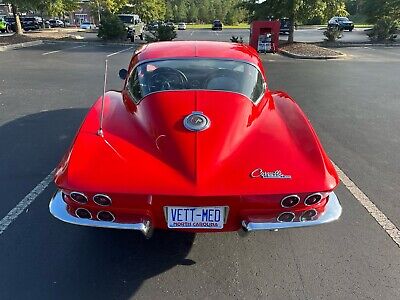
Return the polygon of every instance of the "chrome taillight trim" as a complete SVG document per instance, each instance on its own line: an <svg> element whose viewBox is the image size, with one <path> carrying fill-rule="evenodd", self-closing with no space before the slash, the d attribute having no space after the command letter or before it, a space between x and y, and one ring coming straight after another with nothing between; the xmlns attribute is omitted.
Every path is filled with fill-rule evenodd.
<svg viewBox="0 0 400 300"><path fill-rule="evenodd" d="M280 203L281 207L286 208L290 208L294 207L299 204L301 199L300 198L298 195L294 194L292 195L285 196L284 199L283 197ZM296 204L292 206L287 206L283 205L283 201L288 198L291 198L289 197L294 197L298 199L296 200L298 200Z"/></svg>
<svg viewBox="0 0 400 300"><path fill-rule="evenodd" d="M108 222L113 222L115 221L115 217L114 214L108 211L99 211L96 216L96 217L99 221ZM99 218L99 214L103 212L108 213L114 218L110 221L103 220Z"/></svg>
<svg viewBox="0 0 400 300"><path fill-rule="evenodd" d="M111 196L110 198L108 195L104 194L97 194L95 195L94 195L92 199L93 199L94 203L95 203L100 206L107 207L107 206L111 206L112 202ZM111 203L107 205L103 205L97 202L96 202L95 198L97 197L95 196L99 196L107 198L110 202Z"/></svg>
<svg viewBox="0 0 400 300"><path fill-rule="evenodd" d="M75 210L75 214L77 218L78 217L80 219L92 219L92 215L90 211L85 208L79 208ZM78 215L78 211L79 211L82 210L88 213L90 217L88 218L83 218Z"/></svg>
<svg viewBox="0 0 400 300"><path fill-rule="evenodd" d="M84 194L80 192L72 191L74 192L70 192L69 195L67 194L69 197L70 198L75 202L81 204L86 204L88 201L88 197ZM82 196L86 199L86 202L83 203L75 200L74 198L73 200L72 194L76 194Z"/></svg>
<svg viewBox="0 0 400 300"><path fill-rule="evenodd" d="M282 212L282 213L278 215L277 220L280 223L288 223L293 222L295 218L295 214L292 212ZM288 214L292 215L292 217L291 221L281 221L280 218L283 214Z"/></svg>
<svg viewBox="0 0 400 300"><path fill-rule="evenodd" d="M322 193L314 193L312 194L311 194L305 198L304 203L305 206L310 206L315 205L321 202L323 198L323 197ZM315 196L318 195L321 197L319 201L313 204L308 204L306 203L307 199L308 199L313 196Z"/></svg>

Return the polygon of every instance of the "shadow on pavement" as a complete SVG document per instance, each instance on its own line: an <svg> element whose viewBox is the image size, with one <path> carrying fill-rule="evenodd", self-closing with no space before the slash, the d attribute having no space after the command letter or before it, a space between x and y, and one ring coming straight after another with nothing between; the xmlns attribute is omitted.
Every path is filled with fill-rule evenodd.
<svg viewBox="0 0 400 300"><path fill-rule="evenodd" d="M134 295L144 281L178 265L189 268L194 262L186 258L192 246L195 237L193 233L163 232L156 231L152 239L147 240L138 232L120 230L89 228L67 224L57 220L49 214L48 207L50 197L54 190L53 185L39 196L26 212L22 213L0 237L0 279L0 299L126 299ZM71 142L87 110L83 109L67 109L40 113L26 116L0 126L0 138L2 145L8 145L0 148L0 186L3 193L0 205L2 218L12 208L39 182L53 169Z"/></svg>

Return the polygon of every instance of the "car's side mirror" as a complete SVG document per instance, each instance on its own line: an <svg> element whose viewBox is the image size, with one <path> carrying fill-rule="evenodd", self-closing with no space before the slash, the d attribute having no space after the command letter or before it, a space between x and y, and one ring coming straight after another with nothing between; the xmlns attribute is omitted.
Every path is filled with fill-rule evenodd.
<svg viewBox="0 0 400 300"><path fill-rule="evenodd" d="M119 72L119 77L123 80L125 80L126 79L128 75L128 71L125 69L121 69Z"/></svg>

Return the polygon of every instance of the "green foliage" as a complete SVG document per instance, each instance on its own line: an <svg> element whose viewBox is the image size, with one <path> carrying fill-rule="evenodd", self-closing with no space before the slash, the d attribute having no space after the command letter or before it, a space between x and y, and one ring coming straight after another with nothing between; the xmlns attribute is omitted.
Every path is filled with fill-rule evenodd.
<svg viewBox="0 0 400 300"><path fill-rule="evenodd" d="M129 0L130 7L126 7L123 12L131 12L139 15L144 22L148 22L154 20L163 20L165 16L166 10L166 4L164 0Z"/></svg>
<svg viewBox="0 0 400 300"><path fill-rule="evenodd" d="M336 40L341 38L342 36L342 32L339 28L335 27L329 27L325 32L324 30L324 35L327 39L327 41L331 42L335 42Z"/></svg>
<svg viewBox="0 0 400 300"><path fill-rule="evenodd" d="M177 35L175 30L171 27L170 26L162 25L163 26L159 26L157 30L150 35L146 35L146 41L149 42L167 41L171 41L176 38Z"/></svg>
<svg viewBox="0 0 400 300"><path fill-rule="evenodd" d="M99 29L98 36L99 37L105 40L122 40L126 38L127 36L127 32L124 25L120 19L115 15L109 12L104 12L102 16L101 17L101 21Z"/></svg>
<svg viewBox="0 0 400 300"><path fill-rule="evenodd" d="M385 16L378 20L368 35L372 41L384 41L389 40L394 41L397 37L396 33L397 29L398 23L397 21L390 17Z"/></svg>
<svg viewBox="0 0 400 300"><path fill-rule="evenodd" d="M211 23L213 20L217 19L221 20L224 24L231 25L243 22L246 18L246 12L239 5L243 0L166 0L166 19L176 22L186 21L187 22Z"/></svg>
<svg viewBox="0 0 400 300"><path fill-rule="evenodd" d="M378 0L364 0L362 7L363 12L367 15L369 21L375 23L379 19L385 16L390 17L395 20L400 20L400 0L384 0L386 1Z"/></svg>

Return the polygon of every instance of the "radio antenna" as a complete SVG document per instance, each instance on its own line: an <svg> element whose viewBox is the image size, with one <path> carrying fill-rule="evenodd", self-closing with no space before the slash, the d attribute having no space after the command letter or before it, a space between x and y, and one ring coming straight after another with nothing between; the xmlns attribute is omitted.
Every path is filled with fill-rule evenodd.
<svg viewBox="0 0 400 300"><path fill-rule="evenodd" d="M103 131L103 127L104 109L104 105L106 89L107 81L108 65L108 61L106 58L105 63L104 81L103 90L103 94L101 104L100 122L99 129L97 133L99 136L104 137Z"/></svg>

